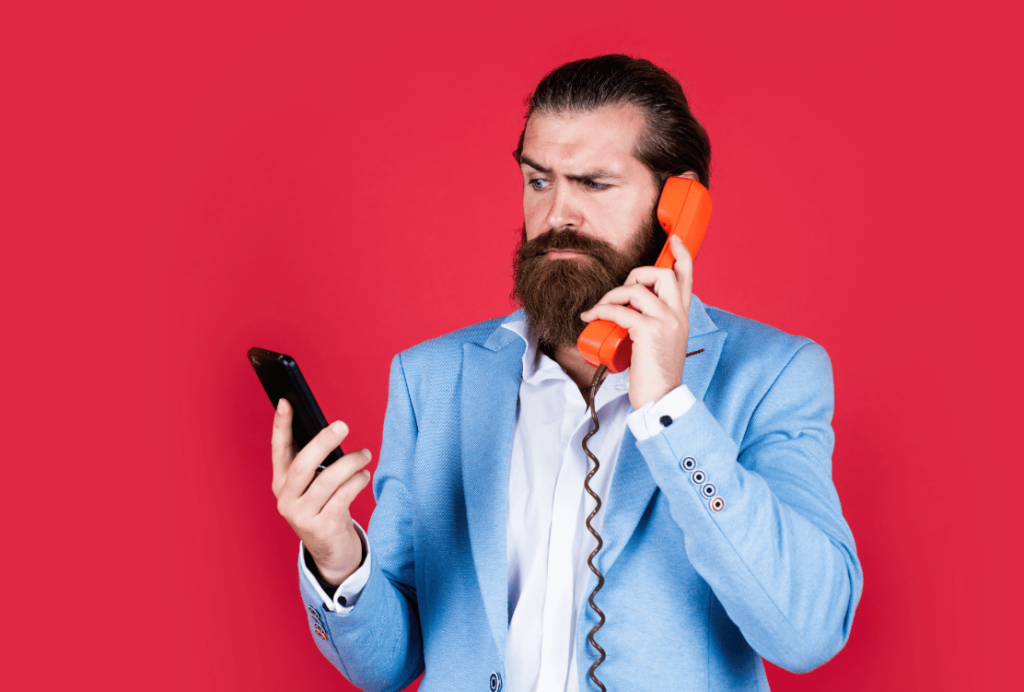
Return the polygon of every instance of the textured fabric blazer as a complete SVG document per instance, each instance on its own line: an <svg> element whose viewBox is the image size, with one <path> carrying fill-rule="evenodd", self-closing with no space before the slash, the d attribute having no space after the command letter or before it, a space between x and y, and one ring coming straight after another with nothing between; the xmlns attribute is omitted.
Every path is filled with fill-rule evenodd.
<svg viewBox="0 0 1024 692"><path fill-rule="evenodd" d="M768 690L761 657L791 671L807 671L828 661L846 643L862 588L861 566L831 478L833 390L830 363L824 350L813 342L705 305L693 297L688 351L704 350L686 359L683 380L698 400L689 411L652 438L639 443L627 427L604 508L603 547L595 561L607 580L596 600L608 620L596 636L609 655L597 672L609 690ZM371 574L355 606L346 614L330 612L300 574L300 583L314 642L350 682L365 690L401 690L425 671L419 690L499 690L504 681L508 621L506 527L508 469L525 345L498 317L420 344L393 359L382 449L372 488L377 502L369 527ZM580 691L598 690L586 674L597 655L586 636L598 618L584 603L576 633ZM725 505L716 512L688 467L701 471Z"/></svg>

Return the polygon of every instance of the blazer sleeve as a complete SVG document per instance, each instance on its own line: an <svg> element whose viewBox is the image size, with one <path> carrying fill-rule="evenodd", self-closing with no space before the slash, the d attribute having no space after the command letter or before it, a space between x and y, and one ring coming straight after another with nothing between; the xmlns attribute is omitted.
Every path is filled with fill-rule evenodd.
<svg viewBox="0 0 1024 692"><path fill-rule="evenodd" d="M323 600L300 573L300 587L305 606L310 612L310 631L320 651L348 680L363 690L402 690L424 670L421 632L417 609L409 495L405 474L412 464L417 432L415 417L399 354L393 359L390 373L389 396L384 425L382 450L372 486L377 504L372 516L367 536L371 549L370 574L357 602L348 613L337 613L327 609Z"/></svg>
<svg viewBox="0 0 1024 692"><path fill-rule="evenodd" d="M797 349L754 408L739 446L700 400L659 434L637 444L662 492L667 495L672 516L684 532L687 556L748 642L764 658L792 672L806 672L826 662L845 645L864 583L851 531L843 517L831 474L833 390L829 359L823 348L809 341ZM716 496L725 502L711 504Z"/></svg>

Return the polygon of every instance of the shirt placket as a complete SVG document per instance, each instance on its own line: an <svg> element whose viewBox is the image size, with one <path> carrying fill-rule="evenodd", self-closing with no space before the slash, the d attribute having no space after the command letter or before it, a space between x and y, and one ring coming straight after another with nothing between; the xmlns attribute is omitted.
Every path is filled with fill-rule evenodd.
<svg viewBox="0 0 1024 692"><path fill-rule="evenodd" d="M548 553L548 570L545 601L543 612L544 636L539 679L550 684L552 689L563 689L570 659L571 625L573 621L575 569L573 550L584 480L586 473L572 447L580 427L586 417L586 412L575 386L570 380L565 385L566 391L565 414L562 422L559 447L561 458L560 470L556 481Z"/></svg>

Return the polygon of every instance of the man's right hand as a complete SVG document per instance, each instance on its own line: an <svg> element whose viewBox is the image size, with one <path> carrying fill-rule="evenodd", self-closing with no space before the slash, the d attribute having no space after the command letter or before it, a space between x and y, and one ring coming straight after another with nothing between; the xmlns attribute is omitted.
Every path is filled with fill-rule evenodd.
<svg viewBox="0 0 1024 692"><path fill-rule="evenodd" d="M338 586L359 567L363 558L363 546L349 513L350 504L369 482L370 472L361 468L370 461L371 453L365 449L346 454L315 477L316 470L329 453L345 439L349 429L343 422L337 421L325 428L300 451L296 450L292 434L292 409L289 402L282 398L275 414L271 444L273 468L272 488L277 500L278 511L286 519L311 555L324 580Z"/></svg>

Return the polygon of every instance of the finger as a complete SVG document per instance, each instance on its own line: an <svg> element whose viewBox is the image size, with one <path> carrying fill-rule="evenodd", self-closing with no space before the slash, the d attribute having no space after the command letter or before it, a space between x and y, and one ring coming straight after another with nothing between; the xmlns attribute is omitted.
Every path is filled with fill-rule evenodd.
<svg viewBox="0 0 1024 692"><path fill-rule="evenodd" d="M633 269L622 284L625 286L640 284L651 288L658 282L659 278L667 278L675 280L675 274L673 269L650 266L641 266Z"/></svg>
<svg viewBox="0 0 1024 692"><path fill-rule="evenodd" d="M673 266L680 288L680 296L684 312L688 315L692 296L693 276L693 265L691 256L681 239L674 234L670 239L672 252L676 259Z"/></svg>
<svg viewBox="0 0 1024 692"><path fill-rule="evenodd" d="M364 449L345 455L318 475L303 495L301 501L314 514L319 513L336 491L372 459L369 450Z"/></svg>
<svg viewBox="0 0 1024 692"><path fill-rule="evenodd" d="M586 312L581 316L583 320L588 322L598 319L602 319L611 321L628 330L637 325L645 319L644 315L637 311L625 306L613 304L600 304Z"/></svg>
<svg viewBox="0 0 1024 692"><path fill-rule="evenodd" d="M291 427L293 414L290 404L286 399L281 398L278 403L274 418L271 443L271 450L275 487L282 483L289 466L296 453Z"/></svg>
<svg viewBox="0 0 1024 692"><path fill-rule="evenodd" d="M599 300L595 305L610 304L614 304L625 305L629 303L631 299L635 295L636 289L624 286L620 286L610 290L603 296ZM645 291L650 292L645 287L640 287Z"/></svg>
<svg viewBox="0 0 1024 692"><path fill-rule="evenodd" d="M682 305L681 296L681 288L676 273L673 269L648 266L635 268L631 272L623 286L642 285L646 287L673 309L681 309Z"/></svg>
<svg viewBox="0 0 1024 692"><path fill-rule="evenodd" d="M630 286L625 286L612 289L596 305L629 305L644 314L655 317L661 317L665 315L666 310L671 309L659 296L646 287L640 284L634 284ZM661 292L670 294L675 304L675 309L679 309L678 289L669 291L663 287ZM589 322L590 316L589 311L582 313L582 319ZM668 280L675 284L674 278L669 270L663 270L669 272L670 276Z"/></svg>
<svg viewBox="0 0 1024 692"><path fill-rule="evenodd" d="M327 455L344 440L349 431L348 427L343 421L336 421L320 431L303 449L299 451L289 468L283 492L290 497L296 498L301 496L309 486L319 465L326 459Z"/></svg>
<svg viewBox="0 0 1024 692"><path fill-rule="evenodd" d="M349 509L353 501L364 488L369 484L371 477L370 470L364 470L356 473L338 488L325 505L320 514L329 520L337 518L345 518L350 516Z"/></svg>

